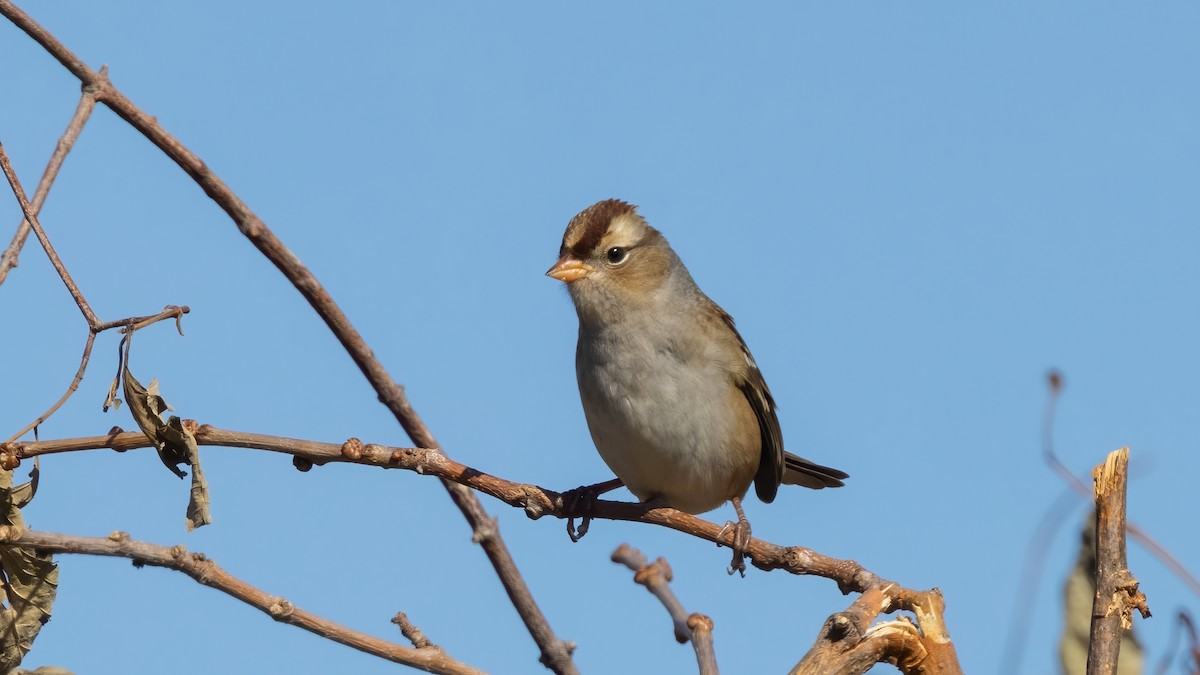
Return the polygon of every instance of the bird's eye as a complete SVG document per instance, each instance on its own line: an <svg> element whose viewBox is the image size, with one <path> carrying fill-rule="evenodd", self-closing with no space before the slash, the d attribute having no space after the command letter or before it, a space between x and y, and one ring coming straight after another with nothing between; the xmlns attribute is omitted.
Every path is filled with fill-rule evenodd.
<svg viewBox="0 0 1200 675"><path fill-rule="evenodd" d="M614 264L619 264L625 261L628 255L627 249L622 247L611 247L606 252L606 256L609 263Z"/></svg>

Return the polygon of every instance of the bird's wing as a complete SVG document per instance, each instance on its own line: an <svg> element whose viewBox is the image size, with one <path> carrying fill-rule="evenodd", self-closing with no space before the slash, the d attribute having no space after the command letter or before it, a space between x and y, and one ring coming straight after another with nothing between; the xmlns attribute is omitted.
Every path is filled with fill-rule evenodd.
<svg viewBox="0 0 1200 675"><path fill-rule="evenodd" d="M758 421L761 443L761 453L758 469L754 479L756 493L762 502L769 503L775 499L779 485L784 481L785 457L781 428L775 411L776 405L763 376L730 315L714 303L713 305L724 324L736 338L743 363L736 364L733 375L735 383L746 398Z"/></svg>

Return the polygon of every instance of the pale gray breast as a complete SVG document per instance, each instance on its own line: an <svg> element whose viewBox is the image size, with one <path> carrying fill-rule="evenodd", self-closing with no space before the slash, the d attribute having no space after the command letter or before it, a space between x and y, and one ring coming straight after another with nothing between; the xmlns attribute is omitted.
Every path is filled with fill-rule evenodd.
<svg viewBox="0 0 1200 675"><path fill-rule="evenodd" d="M746 469L732 467L728 444L737 414L725 401L732 391L729 376L718 357L694 342L698 334L695 327L674 325L665 316L629 317L595 332L581 331L576 365L584 407L593 439L604 460L640 499L663 495L676 507L695 512L712 508L728 497L730 475L744 473Z"/></svg>

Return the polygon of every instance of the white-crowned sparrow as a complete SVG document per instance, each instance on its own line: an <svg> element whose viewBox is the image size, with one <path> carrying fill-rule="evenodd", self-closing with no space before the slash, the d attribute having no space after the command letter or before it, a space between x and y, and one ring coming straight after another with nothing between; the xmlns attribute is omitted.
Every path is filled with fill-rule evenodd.
<svg viewBox="0 0 1200 675"><path fill-rule="evenodd" d="M815 489L842 486L847 474L785 452L772 394L730 316L699 289L665 238L624 201L612 199L597 202L574 217L565 230L559 258L546 274L566 283L580 322L576 361L577 378L584 411L595 446L619 480L592 486L596 493L624 485L642 502L658 501L673 508L697 515L731 500L739 516L732 539L735 569L744 570L742 554L750 539L750 529L740 504L752 481L761 501L772 502L780 484L795 484Z"/></svg>

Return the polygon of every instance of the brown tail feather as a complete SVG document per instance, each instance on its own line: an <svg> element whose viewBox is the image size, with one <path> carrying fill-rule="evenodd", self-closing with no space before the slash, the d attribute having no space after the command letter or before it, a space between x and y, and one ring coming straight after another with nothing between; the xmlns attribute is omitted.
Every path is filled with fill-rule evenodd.
<svg viewBox="0 0 1200 675"><path fill-rule="evenodd" d="M849 478L848 474L839 470L816 464L790 453L785 453L785 469L782 482L785 484L798 485L814 489L820 489L828 487L840 487L844 485L843 480Z"/></svg>

